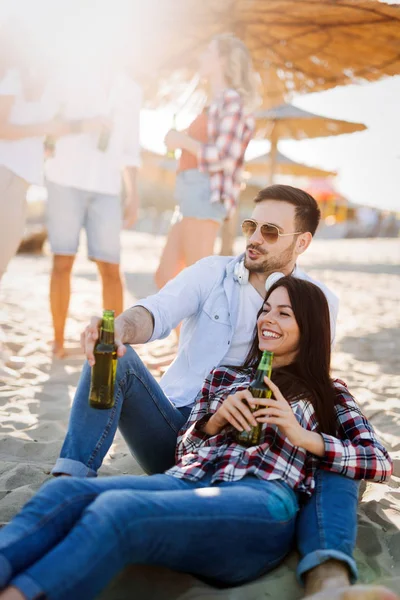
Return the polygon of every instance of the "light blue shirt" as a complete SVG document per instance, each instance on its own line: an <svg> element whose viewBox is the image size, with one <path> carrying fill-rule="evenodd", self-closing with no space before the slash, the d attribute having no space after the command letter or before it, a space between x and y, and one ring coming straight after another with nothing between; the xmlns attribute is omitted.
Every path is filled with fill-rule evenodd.
<svg viewBox="0 0 400 600"><path fill-rule="evenodd" d="M138 302L135 306L142 306L152 313L154 320L154 331L149 341L165 338L183 320L177 356L161 379L160 385L164 392L176 407L192 405L202 386L204 380L212 369L224 363L224 358L228 351L234 332L239 310L239 295L240 285L234 272L235 266L244 256L237 257L213 256L202 259L192 266L184 270L176 277L165 285L158 293ZM330 310L332 334L334 336L339 301L337 297L323 284L311 278L296 266L292 275L312 282L320 287L327 297ZM256 322L256 313L248 317Z"/></svg>

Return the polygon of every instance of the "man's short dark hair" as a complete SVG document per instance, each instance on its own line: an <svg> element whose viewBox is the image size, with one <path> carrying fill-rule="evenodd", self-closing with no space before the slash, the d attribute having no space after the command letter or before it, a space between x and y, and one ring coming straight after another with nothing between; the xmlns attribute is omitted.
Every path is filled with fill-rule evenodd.
<svg viewBox="0 0 400 600"><path fill-rule="evenodd" d="M260 190L254 200L257 203L267 200L280 201L292 204L295 208L295 222L296 230L304 232L309 232L314 235L319 223L321 216L321 212L315 199L308 193L303 190L288 185L276 184Z"/></svg>

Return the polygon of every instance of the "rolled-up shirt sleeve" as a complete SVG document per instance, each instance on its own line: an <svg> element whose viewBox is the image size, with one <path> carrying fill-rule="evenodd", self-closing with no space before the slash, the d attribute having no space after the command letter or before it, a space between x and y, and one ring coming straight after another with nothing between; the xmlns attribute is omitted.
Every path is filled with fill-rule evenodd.
<svg viewBox="0 0 400 600"><path fill-rule="evenodd" d="M237 161L243 156L243 139L245 130L247 126L246 121L246 117L242 101L237 93L232 93L231 90L226 93L224 97L215 141L212 143L202 144L198 154L198 166L200 171L205 172L213 172L224 171L224 173L230 173L234 171L237 165Z"/></svg>

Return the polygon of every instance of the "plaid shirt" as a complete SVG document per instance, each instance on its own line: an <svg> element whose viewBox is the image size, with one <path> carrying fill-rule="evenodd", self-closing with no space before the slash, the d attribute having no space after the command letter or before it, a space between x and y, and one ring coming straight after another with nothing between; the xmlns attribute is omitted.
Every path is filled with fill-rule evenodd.
<svg viewBox="0 0 400 600"><path fill-rule="evenodd" d="M234 89L228 89L209 107L207 128L209 143L203 144L198 156L198 169L210 175L211 195L210 202L223 202L229 213L237 205L241 186L241 174L245 151L251 139L255 129L255 120L253 116L245 113L242 99Z"/></svg>
<svg viewBox="0 0 400 600"><path fill-rule="evenodd" d="M226 427L217 435L209 436L195 427L201 425L209 415L216 412L228 395L247 388L254 377L255 369L249 369L239 372L229 367L218 367L211 372L205 382L187 422L179 434L176 451L176 465L167 472L171 475L192 480L200 480L212 464L214 471L212 481L236 481L249 474L268 480L279 479L284 481L294 490L311 495L315 487L315 472L318 467L355 479L370 479L381 482L390 477L392 470L392 462L386 450L376 438L373 428L364 416L344 383L339 380L334 381L337 392L336 416L338 426L337 437L321 433L325 444L325 455L321 458L291 444L275 425L263 424L261 445L246 448L236 443L233 436L234 430L231 426ZM318 426L313 406L310 401L300 396L291 401L291 407L299 423L307 430L316 431Z"/></svg>

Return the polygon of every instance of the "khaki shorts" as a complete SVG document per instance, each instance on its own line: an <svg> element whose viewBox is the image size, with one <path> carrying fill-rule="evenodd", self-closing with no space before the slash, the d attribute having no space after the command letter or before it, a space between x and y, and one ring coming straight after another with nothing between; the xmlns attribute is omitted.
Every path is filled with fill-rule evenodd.
<svg viewBox="0 0 400 600"><path fill-rule="evenodd" d="M15 254L18 248L24 232L26 213L26 195L29 184L24 180L16 175L6 167L0 165L0 280L4 273L10 260Z"/></svg>

